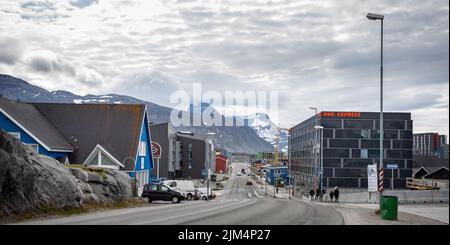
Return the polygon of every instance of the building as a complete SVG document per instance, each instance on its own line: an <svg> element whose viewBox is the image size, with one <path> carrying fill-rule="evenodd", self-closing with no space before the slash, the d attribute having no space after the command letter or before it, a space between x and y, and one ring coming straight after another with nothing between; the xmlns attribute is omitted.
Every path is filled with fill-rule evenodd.
<svg viewBox="0 0 450 245"><path fill-rule="evenodd" d="M179 157L179 166L180 170L176 172L175 178L184 178L201 179L206 177L208 171L215 171L215 155L214 146L211 139L206 135L196 135L192 133L185 133L177 132L177 146Z"/></svg>
<svg viewBox="0 0 450 245"><path fill-rule="evenodd" d="M0 97L0 128L20 139L22 143L32 146L37 153L53 157L62 163L71 164L78 164L93 167L121 170L126 172L132 177L136 177L139 189L150 180L153 165L150 133L148 127L148 119L145 105L135 104L131 105L113 104L66 104L44 103L24 103L13 101Z"/></svg>
<svg viewBox="0 0 450 245"><path fill-rule="evenodd" d="M279 182L280 183L287 184L288 178L288 166L270 166L266 168L266 181L270 184L274 184L277 179Z"/></svg>
<svg viewBox="0 0 450 245"><path fill-rule="evenodd" d="M323 154L323 183L326 188L336 186L354 188L367 188L367 165L379 163L379 113L375 112L321 112L290 129L289 144L290 168L296 192L305 191L318 186L321 172L320 163L321 149ZM410 113L384 113L384 149L385 153L384 168L389 163L397 163L399 168L394 171L385 171L384 187L387 189L391 187L391 174L394 173L393 184L395 188L406 188L406 178L412 176L412 136L413 124ZM320 144L320 132L323 132L323 144ZM315 129L316 124L323 126L323 130Z"/></svg>
<svg viewBox="0 0 450 245"><path fill-rule="evenodd" d="M413 152L415 156L423 156L432 155L437 156L441 158L448 158L448 152L447 135L440 135L437 133L421 133L419 134L413 134Z"/></svg>
<svg viewBox="0 0 450 245"><path fill-rule="evenodd" d="M224 155L220 154L219 153L216 157L215 172L220 173L227 173L228 171L229 162L228 158Z"/></svg>
<svg viewBox="0 0 450 245"><path fill-rule="evenodd" d="M204 169L209 167L213 172L215 169L215 156L214 145L207 135L199 135L188 132L177 132L169 122L163 122L165 123L150 124L150 132L152 136L152 142L158 143L161 147L162 152L160 162L160 177L172 179L177 178L185 178L200 179L204 178Z"/></svg>
<svg viewBox="0 0 450 245"><path fill-rule="evenodd" d="M274 152L258 152L256 155L255 160L259 162L274 164L277 164L275 159L276 153ZM286 165L288 159L285 153L281 151L279 151L278 154L278 163L281 165Z"/></svg>
<svg viewBox="0 0 450 245"><path fill-rule="evenodd" d="M181 171L179 163L180 163L179 154L175 153L180 151L178 143L177 145L177 135L175 130L169 122L154 124L150 122L150 132L152 136L152 142L159 144L161 147L161 157L159 160L159 175L162 178L173 178ZM153 171L153 176L158 176L156 172L156 165Z"/></svg>
<svg viewBox="0 0 450 245"><path fill-rule="evenodd" d="M430 155L426 155L424 156L414 156L413 161L413 176L411 177L418 178L426 178L426 176L430 174L441 170L442 169L449 169L449 160L444 158L440 158L436 156Z"/></svg>

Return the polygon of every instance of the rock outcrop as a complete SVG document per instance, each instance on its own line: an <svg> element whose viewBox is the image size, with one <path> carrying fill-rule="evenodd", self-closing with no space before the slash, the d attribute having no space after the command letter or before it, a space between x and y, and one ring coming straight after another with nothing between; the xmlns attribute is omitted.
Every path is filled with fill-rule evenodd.
<svg viewBox="0 0 450 245"><path fill-rule="evenodd" d="M52 158L34 153L33 150L23 145L20 141L1 130L0 131L0 216L6 217L27 212L38 212L41 210L50 208L55 209L63 209L80 208L87 203L113 203L131 198L132 194L130 182L130 177L125 173L119 171L109 170L92 170L83 168L64 165Z"/></svg>

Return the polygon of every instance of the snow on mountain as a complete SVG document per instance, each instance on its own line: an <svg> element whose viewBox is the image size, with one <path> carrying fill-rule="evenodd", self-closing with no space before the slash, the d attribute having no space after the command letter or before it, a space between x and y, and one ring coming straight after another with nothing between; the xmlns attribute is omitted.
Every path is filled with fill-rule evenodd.
<svg viewBox="0 0 450 245"><path fill-rule="evenodd" d="M281 151L287 151L288 139L288 131L285 129L279 127L272 122L267 114L263 113L257 113L252 115L246 116L240 116L244 121L245 125L253 128L258 135L258 136L262 138L276 147L277 141L277 137L279 137L279 146Z"/></svg>

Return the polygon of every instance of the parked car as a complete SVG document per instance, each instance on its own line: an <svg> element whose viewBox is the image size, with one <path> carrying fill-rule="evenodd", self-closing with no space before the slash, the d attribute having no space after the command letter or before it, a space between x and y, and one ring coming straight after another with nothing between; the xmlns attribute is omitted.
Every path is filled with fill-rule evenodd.
<svg viewBox="0 0 450 245"><path fill-rule="evenodd" d="M246 185L253 185L252 181L251 180L247 180Z"/></svg>
<svg viewBox="0 0 450 245"><path fill-rule="evenodd" d="M207 195L207 191L208 192L206 187L201 187L203 188L198 188L198 191L200 199L204 200L211 199L215 198L216 196L212 191L211 187L209 190L209 196Z"/></svg>
<svg viewBox="0 0 450 245"><path fill-rule="evenodd" d="M162 184L158 184L154 183L156 184L148 184L144 185L143 192L141 195L142 198L147 198L149 203L156 200L168 201L172 201L174 203L179 203L180 201L185 199L183 195L179 192L172 189L166 185Z"/></svg>
<svg viewBox="0 0 450 245"><path fill-rule="evenodd" d="M237 176L241 176L241 173L239 172L238 171Z"/></svg>
<svg viewBox="0 0 450 245"><path fill-rule="evenodd" d="M198 199L196 196L196 189L194 185L193 181L185 180L167 180L162 182L168 186L172 189L179 192L188 200Z"/></svg>

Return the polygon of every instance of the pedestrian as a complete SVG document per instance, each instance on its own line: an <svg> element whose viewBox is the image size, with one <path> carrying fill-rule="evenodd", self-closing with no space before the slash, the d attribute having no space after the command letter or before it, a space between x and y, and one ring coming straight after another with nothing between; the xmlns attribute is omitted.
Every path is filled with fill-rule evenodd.
<svg viewBox="0 0 450 245"><path fill-rule="evenodd" d="M335 186L334 190L334 194L335 202L338 203L339 203L339 190L337 186Z"/></svg>
<svg viewBox="0 0 450 245"><path fill-rule="evenodd" d="M316 192L316 196L315 199L318 200L319 200L320 194L320 190L321 189L317 188L315 194Z"/></svg>
<svg viewBox="0 0 450 245"><path fill-rule="evenodd" d="M309 192L310 198L312 201L314 196L314 191L312 187Z"/></svg>
<svg viewBox="0 0 450 245"><path fill-rule="evenodd" d="M329 194L330 200L330 202L333 202L334 195L334 191L332 189Z"/></svg>
<svg viewBox="0 0 450 245"><path fill-rule="evenodd" d="M278 186L277 188L276 186L276 192L278 195L279 190Z"/></svg>

